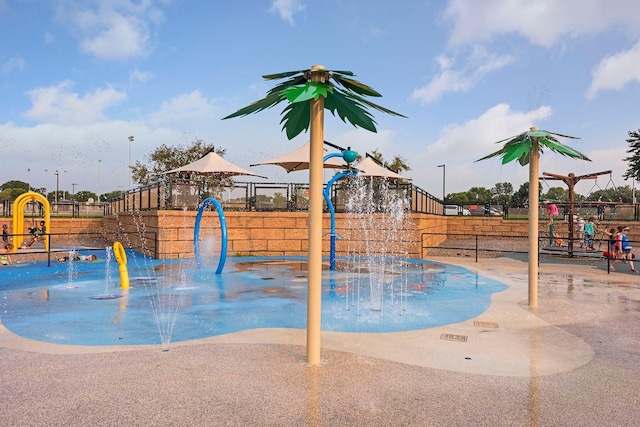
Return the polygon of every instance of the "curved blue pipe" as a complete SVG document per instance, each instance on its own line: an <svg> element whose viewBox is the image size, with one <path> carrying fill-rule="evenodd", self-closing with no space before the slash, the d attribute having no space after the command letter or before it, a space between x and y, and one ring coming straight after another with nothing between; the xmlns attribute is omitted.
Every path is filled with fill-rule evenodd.
<svg viewBox="0 0 640 427"><path fill-rule="evenodd" d="M222 272L226 259L228 239L227 225L223 209L219 202L212 198L206 198L200 205L196 217L194 229L194 251L198 268L202 270L202 264L199 245L200 224L203 212L209 204L213 204L215 207L218 213L221 229L221 249L219 262L215 273L219 274Z"/></svg>
<svg viewBox="0 0 640 427"><path fill-rule="evenodd" d="M330 198L330 190L333 183L345 177L357 175L358 170L350 170L345 172L340 172L330 179L323 191L323 195L328 206L331 220L330 241L330 270L335 272L336 266L336 234L335 227L336 229L335 210L333 204ZM332 153L324 156L323 162L333 157L343 157L342 153Z"/></svg>

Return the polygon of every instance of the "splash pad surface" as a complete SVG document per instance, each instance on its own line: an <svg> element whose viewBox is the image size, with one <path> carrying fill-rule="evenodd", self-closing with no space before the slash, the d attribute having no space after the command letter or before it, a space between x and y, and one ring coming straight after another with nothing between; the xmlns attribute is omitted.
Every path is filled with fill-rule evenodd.
<svg viewBox="0 0 640 427"><path fill-rule="evenodd" d="M54 263L48 268L44 262L0 269L0 316L5 327L17 335L44 342L75 345L139 345L192 340L257 328L306 328L306 257L237 257L229 259L223 273L216 276L214 261L202 270L196 269L195 260L152 260L128 251L131 289L120 289L117 263L105 261L105 251L93 251L99 259L93 262ZM478 316L489 307L492 294L508 289L505 284L479 275L461 267L420 260L397 259L378 263L370 260L338 259L338 271L323 271L322 330L344 332L394 332L425 329L460 322ZM379 303L373 302L374 288L382 290Z"/></svg>

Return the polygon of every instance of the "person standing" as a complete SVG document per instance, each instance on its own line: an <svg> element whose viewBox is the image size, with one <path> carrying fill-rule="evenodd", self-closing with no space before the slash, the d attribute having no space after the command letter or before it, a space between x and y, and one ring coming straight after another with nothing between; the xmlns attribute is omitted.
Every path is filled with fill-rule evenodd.
<svg viewBox="0 0 640 427"><path fill-rule="evenodd" d="M2 247L6 249L10 243L9 240L8 228L7 224L3 224L2 227Z"/></svg>
<svg viewBox="0 0 640 427"><path fill-rule="evenodd" d="M584 247L584 232L585 222L583 218L579 216L577 216L576 225L576 238L578 239L580 247Z"/></svg>
<svg viewBox="0 0 640 427"><path fill-rule="evenodd" d="M632 253L632 246L629 241L628 237L628 233L631 229L628 227L623 227L622 231L621 242L622 250L624 259L628 261L630 268L632 272L636 272L634 265L633 259L634 257Z"/></svg>
<svg viewBox="0 0 640 427"><path fill-rule="evenodd" d="M591 216L584 225L584 245L587 250L594 250L593 243L596 230L594 223L595 217Z"/></svg>

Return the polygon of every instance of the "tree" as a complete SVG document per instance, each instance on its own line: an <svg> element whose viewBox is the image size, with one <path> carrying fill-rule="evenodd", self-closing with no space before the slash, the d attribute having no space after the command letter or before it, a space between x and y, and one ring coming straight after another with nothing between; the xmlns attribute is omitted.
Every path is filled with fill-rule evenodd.
<svg viewBox="0 0 640 427"><path fill-rule="evenodd" d="M1 185L0 186L0 190L13 189L13 188L26 190L25 191L25 192L29 190L30 187L28 183L22 181L16 180L11 180L13 181L8 181Z"/></svg>
<svg viewBox="0 0 640 427"><path fill-rule="evenodd" d="M623 175L624 180L631 178L635 181L640 180L640 129L637 131L629 131L628 134L629 137L626 141L630 147L626 152L632 154L622 160L629 163L629 167Z"/></svg>
<svg viewBox="0 0 640 427"><path fill-rule="evenodd" d="M587 201L612 202L632 203L632 188L628 185L615 188L600 189L589 194L586 198Z"/></svg>
<svg viewBox="0 0 640 427"><path fill-rule="evenodd" d="M381 154L376 147L371 153L371 156L377 161L384 166L400 174L405 171L410 171L411 167L407 163L406 159L398 155L394 156L391 162L388 162L384 159L382 154Z"/></svg>
<svg viewBox="0 0 640 427"><path fill-rule="evenodd" d="M144 164L138 161L131 167L133 180L142 185L147 185L156 182L162 177L164 172L180 167L197 160L201 158L212 150L217 154L223 158L226 153L226 149L220 148L215 149L214 145L206 143L202 139L197 139L189 145L168 146L163 144L147 156L148 163ZM218 196L216 194L221 187L233 187L233 180L230 178L222 178L215 175L206 175L190 172L179 172L178 175L181 179L196 183L204 188L203 197Z"/></svg>
<svg viewBox="0 0 640 427"><path fill-rule="evenodd" d="M94 193L90 191L84 190L75 193L75 201L80 202L87 202L90 198L94 200L94 201L98 201L98 196Z"/></svg>
<svg viewBox="0 0 640 427"><path fill-rule="evenodd" d="M512 195L510 207L514 207L524 206L528 205L529 183L525 182L526 183L521 184L520 188Z"/></svg>
<svg viewBox="0 0 640 427"><path fill-rule="evenodd" d="M492 201L492 191L484 187L471 187L467 192L467 198L470 203L487 203Z"/></svg>
<svg viewBox="0 0 640 427"><path fill-rule="evenodd" d="M22 194L27 192L27 190L20 188L7 188L1 191L0 192L0 201L12 201L14 200Z"/></svg>
<svg viewBox="0 0 640 427"><path fill-rule="evenodd" d="M453 193L447 194L445 198L445 202L449 204L464 204L469 202L468 196L468 192L460 192L456 193Z"/></svg>
<svg viewBox="0 0 640 427"><path fill-rule="evenodd" d="M288 138L292 139L303 131L310 130L309 215L307 318L307 363L312 366L320 366L321 297L322 259L323 167L324 124L324 110L328 109L333 115L337 113L344 122L348 121L355 126L375 132L376 128L371 114L366 107L370 107L397 116L405 117L374 103L365 97L381 97L379 93L370 87L350 78L354 74L350 71L327 70L321 65L315 65L308 69L273 74L262 76L268 80L289 79L277 85L268 92L266 97L223 118L240 117L270 108L283 101L289 102L282 112L284 116L281 122Z"/></svg>
<svg viewBox="0 0 640 427"><path fill-rule="evenodd" d="M503 182L501 183L496 183L494 187L491 190L493 198L493 202L498 203L502 205L507 205L510 203L513 192L513 185L508 182Z"/></svg>
<svg viewBox="0 0 640 427"><path fill-rule="evenodd" d="M125 193L121 190L116 190L100 195L100 201L104 201L108 202L113 200L117 200L123 198L124 194Z"/></svg>
<svg viewBox="0 0 640 427"><path fill-rule="evenodd" d="M402 172L411 170L411 167L407 163L406 159L398 155L394 156L391 162L387 162L377 148L370 153L370 157L371 157L381 165L399 174L403 173ZM406 180L402 179L397 179L401 183L406 183ZM359 154L356 160L359 162L362 158Z"/></svg>
<svg viewBox="0 0 640 427"><path fill-rule="evenodd" d="M478 160L479 161L498 156L502 157L502 165L517 159L521 166L529 165L529 268L528 272L529 298L529 306L538 307L538 232L539 184L538 180L539 170L539 157L545 148L565 156L590 161L588 157L570 147L563 145L558 141L557 136L578 139L574 137L550 132L533 127L528 131L515 136L496 142L500 143L507 141L501 149Z"/></svg>
<svg viewBox="0 0 640 427"><path fill-rule="evenodd" d="M554 201L567 201L568 199L568 190L564 188L560 187L550 187L546 194L545 194L541 197Z"/></svg>
<svg viewBox="0 0 640 427"><path fill-rule="evenodd" d="M197 139L188 145L167 146L166 144L162 144L146 157L148 162L146 164L138 161L131 167L132 175L132 179L139 184L146 185L156 182L161 177L164 172L183 166L199 159L212 150L222 157L226 154L226 149L219 148L215 149L214 145L206 143L202 139ZM187 173L180 176L189 177L194 174Z"/></svg>

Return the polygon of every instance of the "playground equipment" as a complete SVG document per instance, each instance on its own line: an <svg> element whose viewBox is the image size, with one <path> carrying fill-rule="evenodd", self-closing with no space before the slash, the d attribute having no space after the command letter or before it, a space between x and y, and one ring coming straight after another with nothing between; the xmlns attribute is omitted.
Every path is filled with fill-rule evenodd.
<svg viewBox="0 0 640 427"><path fill-rule="evenodd" d="M213 204L215 207L218 213L221 230L221 247L219 263L215 273L220 274L224 267L226 261L228 238L227 225L223 209L219 202L212 198L207 198L199 206L195 221L194 232L194 251L197 265L200 270L202 267L202 262L200 252L199 238L201 218L204 211L209 204Z"/></svg>
<svg viewBox="0 0 640 427"><path fill-rule="evenodd" d="M543 176L539 178L546 182L546 180L562 180L568 187L568 243L567 250L569 258L574 256L574 232L575 200L575 193L574 189L576 184L581 180L586 179L593 179L597 181L597 176L608 174L611 176L612 172L611 170L584 175L576 176L573 172L566 176L547 172L543 172ZM552 242L554 230L553 227L552 217L550 214L550 227L549 234L550 242Z"/></svg>
<svg viewBox="0 0 640 427"><path fill-rule="evenodd" d="M359 172L351 169L350 170L336 174L327 184L325 189L323 191L323 195L329 209L331 219L330 240L330 270L335 271L336 267L336 229L335 210L330 197L330 190L333 183L345 177L354 176ZM323 163L331 158L338 157L342 157L349 166L352 162L356 160L357 153L349 148L341 153L332 153L324 156Z"/></svg>
<svg viewBox="0 0 640 427"><path fill-rule="evenodd" d="M51 209L49 201L42 195L35 192L30 191L18 196L14 202L12 225L13 235L19 235L24 234L24 209L27 203L33 202L31 203L37 202L43 205L44 209L44 218L46 230L50 231L50 217ZM45 250L49 252L50 244L50 240L45 237ZM13 252L16 252L21 245L19 244L14 244ZM17 236L21 238L23 236Z"/></svg>
<svg viewBox="0 0 640 427"><path fill-rule="evenodd" d="M113 245L113 250L115 258L119 265L119 270L121 281L121 289L127 289L130 287L129 280L129 276L127 266L127 258L126 253L123 246L120 242L116 241Z"/></svg>

